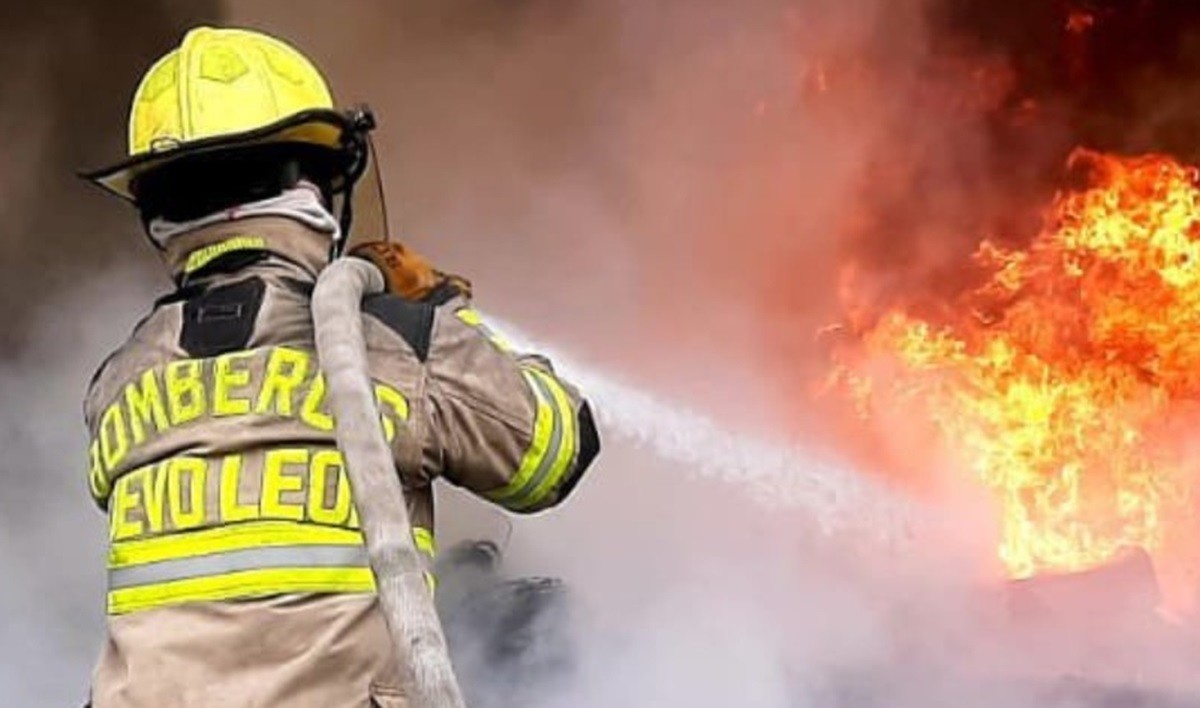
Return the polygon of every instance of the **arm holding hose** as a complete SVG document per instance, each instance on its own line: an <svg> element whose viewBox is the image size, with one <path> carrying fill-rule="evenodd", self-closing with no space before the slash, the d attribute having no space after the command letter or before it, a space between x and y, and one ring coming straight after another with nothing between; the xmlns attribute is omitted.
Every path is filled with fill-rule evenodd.
<svg viewBox="0 0 1200 708"><path fill-rule="evenodd" d="M357 247L352 254L369 260L382 270L389 292L411 302L421 302L430 308L426 361L426 408L440 475L477 495L516 513L531 513L552 507L563 501L579 483L599 451L599 438L589 405L576 388L556 374L547 358L518 352L471 307L471 287L465 280L434 270L425 259L398 244L377 242Z"/></svg>
<svg viewBox="0 0 1200 708"><path fill-rule="evenodd" d="M438 315L438 334L430 359L429 392L433 429L438 432L445 457L445 478L510 511L523 514L541 511L561 503L575 488L599 451L599 440L590 407L577 389L556 374L548 360L540 356L516 353L503 337L492 330L466 301L455 302Z"/></svg>

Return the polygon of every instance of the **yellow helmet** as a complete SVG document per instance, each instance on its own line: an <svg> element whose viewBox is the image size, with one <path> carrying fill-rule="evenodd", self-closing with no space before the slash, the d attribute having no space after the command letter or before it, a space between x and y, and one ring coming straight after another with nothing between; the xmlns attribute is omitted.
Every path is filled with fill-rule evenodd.
<svg viewBox="0 0 1200 708"><path fill-rule="evenodd" d="M249 30L200 27L188 32L179 46L158 60L142 78L131 104L128 133L128 158L111 167L83 175L109 191L130 200L136 200L138 177L181 158L204 152L273 143L301 143L341 151L347 147L347 134L372 127L361 125L362 116L336 112L330 90L318 69L303 55L287 43L263 33ZM357 175L346 175L351 182Z"/></svg>

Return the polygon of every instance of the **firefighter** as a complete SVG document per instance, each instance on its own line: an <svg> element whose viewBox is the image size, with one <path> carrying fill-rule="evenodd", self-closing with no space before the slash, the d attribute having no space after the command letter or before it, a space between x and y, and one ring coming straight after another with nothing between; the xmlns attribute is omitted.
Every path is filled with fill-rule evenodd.
<svg viewBox="0 0 1200 708"><path fill-rule="evenodd" d="M246 706L344 708L406 706L405 688L378 603L314 345L310 298L318 273L354 239L350 254L374 262L385 275L389 293L364 300L363 320L380 421L406 492L416 546L432 559L435 550L432 482L441 477L515 513L537 512L558 504L572 491L600 448L588 403L542 357L517 353L472 310L469 283L439 271L403 245L386 240L378 207L378 179L367 134L374 125L367 111L337 111L323 77L308 59L281 40L250 30L196 28L148 70L137 89L129 116L129 159L86 177L134 205L178 289L157 301L129 338L100 367L86 392L85 417L90 437L89 491L108 516L107 638L92 677L95 708Z"/></svg>

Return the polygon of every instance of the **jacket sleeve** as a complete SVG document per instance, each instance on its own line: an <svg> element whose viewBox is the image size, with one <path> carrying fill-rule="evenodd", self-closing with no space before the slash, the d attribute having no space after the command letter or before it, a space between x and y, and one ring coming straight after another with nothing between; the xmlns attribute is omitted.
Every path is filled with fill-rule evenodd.
<svg viewBox="0 0 1200 708"><path fill-rule="evenodd" d="M438 307L428 361L428 401L434 437L441 443L442 474L449 481L517 513L532 513L557 505L571 493L599 451L599 438L588 403L574 387L556 375L548 360L537 355L517 353L503 338L488 327L463 299Z"/></svg>

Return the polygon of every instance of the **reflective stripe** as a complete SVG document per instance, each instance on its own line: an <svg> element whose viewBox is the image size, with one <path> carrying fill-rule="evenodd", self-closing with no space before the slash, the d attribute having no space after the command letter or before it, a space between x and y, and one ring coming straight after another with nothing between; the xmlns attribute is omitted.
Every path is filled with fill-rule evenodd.
<svg viewBox="0 0 1200 708"><path fill-rule="evenodd" d="M108 565L112 569L208 554L221 553L240 549L273 546L329 545L362 546L362 533L353 530L287 521L260 521L234 524L185 533L178 533L138 540L114 542L110 550Z"/></svg>
<svg viewBox="0 0 1200 708"><path fill-rule="evenodd" d="M225 600L290 593L370 593L376 589L360 531L292 521L257 521L128 541L113 542L109 555L109 578L108 611L113 615L194 601Z"/></svg>
<svg viewBox="0 0 1200 708"><path fill-rule="evenodd" d="M545 388L543 383L527 369L521 372L535 396L536 406L533 435L533 439L523 458L518 470L504 487L488 492L487 496L495 502L508 506L514 501L524 496L546 472L552 463L554 455L561 443L561 425L552 403L552 396Z"/></svg>
<svg viewBox="0 0 1200 708"><path fill-rule="evenodd" d="M522 371L537 400L533 439L516 473L506 486L487 494L489 498L511 509L522 510L537 506L558 485L574 457L576 442L575 422L570 402L562 388L551 376L533 367L527 367Z"/></svg>
<svg viewBox="0 0 1200 708"><path fill-rule="evenodd" d="M376 590L370 568L359 568L302 568L260 569L207 577L113 590L108 593L108 613L115 615L190 602L232 600L292 593L372 593Z"/></svg>
<svg viewBox="0 0 1200 708"><path fill-rule="evenodd" d="M110 570L108 576L110 590L210 576L260 569L303 568L365 567L369 564L365 547L343 546L305 546L250 549L152 563Z"/></svg>
<svg viewBox="0 0 1200 708"><path fill-rule="evenodd" d="M436 556L436 548L434 536L431 530L427 528L418 526L414 526L412 530L412 534L415 546L420 551L424 553L432 559Z"/></svg>
<svg viewBox="0 0 1200 708"><path fill-rule="evenodd" d="M532 509L543 503L551 493L559 487L575 458L577 446L577 424L571 400L562 386L552 375L533 366L524 366L521 371L535 395L536 407L533 439L516 472L506 485L499 489L485 493L488 498L510 509L519 511ZM477 311L470 308L461 308L455 312L455 316L469 326L477 329L498 348L507 353L513 350L505 338L489 328Z"/></svg>
<svg viewBox="0 0 1200 708"><path fill-rule="evenodd" d="M552 461L548 471L540 481L536 477L531 483L535 485L529 492L527 497L515 503L512 508L522 510L541 504L551 492L559 487L565 474L575 459L578 434L576 428L576 420L571 402L562 386L550 375L540 370L533 369L533 374L551 392L559 424L562 429L561 443L556 452L546 456Z"/></svg>
<svg viewBox="0 0 1200 708"><path fill-rule="evenodd" d="M412 530L412 535L416 548L421 552L428 556L431 564L436 555L436 548L434 536L431 530L427 528L418 526L414 526ZM425 581L431 593L436 591L437 583L437 579L435 574L431 570L427 570L424 574Z"/></svg>
<svg viewBox="0 0 1200 708"><path fill-rule="evenodd" d="M188 256L183 269L184 274L189 274L202 268L218 258L232 252L248 250L262 250L266 248L266 241L261 237L240 236L232 238L192 251Z"/></svg>
<svg viewBox="0 0 1200 708"><path fill-rule="evenodd" d="M477 329L500 350L510 354L514 349L507 339L487 325L476 310L469 308L463 308L456 311L455 315L459 320L472 327Z"/></svg>
<svg viewBox="0 0 1200 708"><path fill-rule="evenodd" d="M463 308L456 311L455 314L458 318L466 324L473 327L478 327L483 324L482 319L478 312L470 308Z"/></svg>

